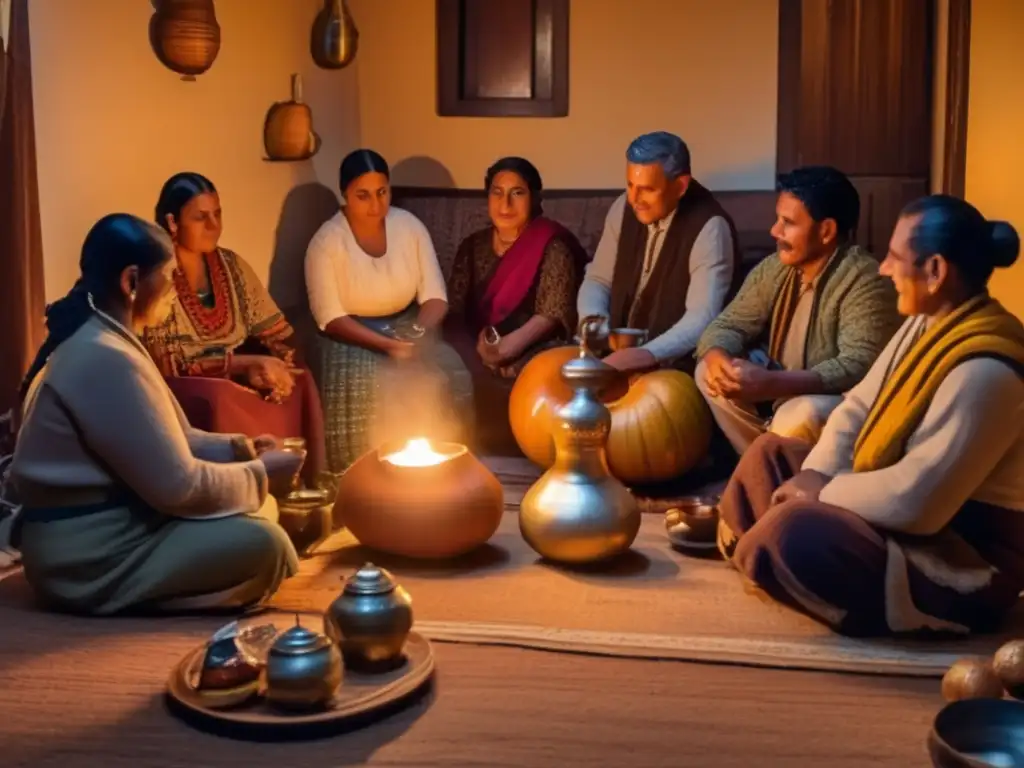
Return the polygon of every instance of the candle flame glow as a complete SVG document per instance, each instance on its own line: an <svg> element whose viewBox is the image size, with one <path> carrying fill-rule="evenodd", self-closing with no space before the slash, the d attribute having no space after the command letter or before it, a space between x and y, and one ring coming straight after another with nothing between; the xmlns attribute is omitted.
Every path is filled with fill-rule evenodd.
<svg viewBox="0 0 1024 768"><path fill-rule="evenodd" d="M408 441L402 449L386 455L383 459L395 466L410 467L422 467L438 465L448 460L450 456L434 450L427 438L413 438Z"/></svg>

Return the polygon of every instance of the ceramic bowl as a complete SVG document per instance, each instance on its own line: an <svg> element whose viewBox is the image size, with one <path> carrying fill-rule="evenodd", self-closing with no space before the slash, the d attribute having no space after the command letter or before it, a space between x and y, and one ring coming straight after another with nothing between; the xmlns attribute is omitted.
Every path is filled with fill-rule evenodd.
<svg viewBox="0 0 1024 768"><path fill-rule="evenodd" d="M716 546L719 515L717 506L720 498L716 495L686 497L675 506L667 510L665 514L666 533L671 544L678 548L692 550L714 550Z"/></svg>
<svg viewBox="0 0 1024 768"><path fill-rule="evenodd" d="M935 718L928 740L928 747L933 765L939 768L1024 768L1024 703L1006 699L968 699L954 702L944 707Z"/></svg>

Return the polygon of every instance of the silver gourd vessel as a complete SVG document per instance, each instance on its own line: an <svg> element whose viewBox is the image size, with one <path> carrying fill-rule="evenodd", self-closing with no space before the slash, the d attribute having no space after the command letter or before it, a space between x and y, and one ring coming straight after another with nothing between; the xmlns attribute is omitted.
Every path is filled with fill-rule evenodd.
<svg viewBox="0 0 1024 768"><path fill-rule="evenodd" d="M521 504L519 520L521 533L528 544L545 559L570 564L581 564L610 558L629 550L639 531L641 517L634 498L625 485L610 474L607 460L606 447L611 425L611 414L597 395L622 374L592 354L593 342L603 332L599 321L588 319L581 326L579 355L562 366L561 377L574 391L572 398L557 411L558 424L553 433L556 454L554 463L528 491Z"/></svg>

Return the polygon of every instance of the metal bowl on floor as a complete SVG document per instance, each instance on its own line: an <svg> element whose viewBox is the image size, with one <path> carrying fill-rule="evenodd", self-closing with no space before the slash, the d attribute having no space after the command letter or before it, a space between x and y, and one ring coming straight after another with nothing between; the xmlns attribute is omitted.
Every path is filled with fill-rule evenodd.
<svg viewBox="0 0 1024 768"><path fill-rule="evenodd" d="M666 534L672 546L685 550L702 551L714 550L717 545L717 530L719 517L718 508L720 497L716 495L703 495L682 498L679 503L665 511L665 522Z"/></svg>
<svg viewBox="0 0 1024 768"><path fill-rule="evenodd" d="M937 768L1024 768L1024 702L1002 699L968 699L954 702L944 707L936 717L928 739L928 748L932 763Z"/></svg>
<svg viewBox="0 0 1024 768"><path fill-rule="evenodd" d="M308 554L331 534L333 529L333 508L334 494L331 489L301 489L293 491L287 495L278 499L279 522L291 539L300 555Z"/></svg>

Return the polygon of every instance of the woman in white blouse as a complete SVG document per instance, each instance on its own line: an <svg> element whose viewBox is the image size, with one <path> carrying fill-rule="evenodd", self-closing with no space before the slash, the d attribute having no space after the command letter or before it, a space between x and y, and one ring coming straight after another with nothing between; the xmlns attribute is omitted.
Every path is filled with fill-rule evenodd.
<svg viewBox="0 0 1024 768"><path fill-rule="evenodd" d="M305 276L311 311L319 329L313 363L324 409L328 467L340 473L365 452L386 440L414 437L463 437L457 414L471 413L472 387L469 374L455 350L437 340L438 330L448 310L445 282L427 229L412 213L390 206L389 165L377 152L360 148L343 159L338 177L345 207L318 230L306 251Z"/></svg>

